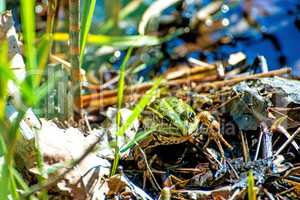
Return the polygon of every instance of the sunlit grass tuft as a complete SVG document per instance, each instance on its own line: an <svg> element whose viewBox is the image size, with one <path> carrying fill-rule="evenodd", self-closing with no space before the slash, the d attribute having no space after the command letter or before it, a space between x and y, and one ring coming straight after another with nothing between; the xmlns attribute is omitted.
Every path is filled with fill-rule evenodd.
<svg viewBox="0 0 300 200"><path fill-rule="evenodd" d="M144 109L149 103L154 95L159 86L162 79L162 77L161 77L159 78L158 78L150 90L147 91L143 97L142 97L134 108L131 114L127 119L123 125L118 129L117 133L117 137L121 136L123 137L128 128L132 125L132 124L140 115ZM116 171L120 157L119 153L119 147L117 146L118 147L114 150L118 150L118 151L115 152L115 157L111 172L111 175L113 175L117 172ZM144 136L148 133L144 133L141 137L146 137ZM140 137L136 137L137 140ZM124 151L124 149L121 150Z"/></svg>
<svg viewBox="0 0 300 200"><path fill-rule="evenodd" d="M124 89L125 81L125 69L128 61L132 52L132 48L130 48L127 53L120 67L120 72L118 85L117 104L118 107L117 112L116 122L118 130L119 130L121 123L121 113L120 111L122 106L123 100ZM119 150L118 139L118 135L116 135L115 152L115 157L112 170L111 173L113 175L115 174L116 168L118 164L119 158Z"/></svg>

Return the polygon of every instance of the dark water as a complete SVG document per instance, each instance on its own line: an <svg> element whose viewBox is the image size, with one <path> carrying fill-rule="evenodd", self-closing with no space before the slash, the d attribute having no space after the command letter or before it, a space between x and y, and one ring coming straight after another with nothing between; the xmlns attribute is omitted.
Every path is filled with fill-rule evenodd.
<svg viewBox="0 0 300 200"><path fill-rule="evenodd" d="M230 1L225 1L229 6L223 8L217 18L222 18L228 21L229 25L221 31L216 32L212 37L218 37L221 35L226 35L231 37L233 41L229 44L220 46L215 52L192 52L187 56L199 57L199 53L204 55L208 61L223 57L228 57L230 53L241 51L247 55L248 61L250 64L258 54L266 57L270 69L275 69L286 66L292 67L294 74L300 75L300 1L294 0L254 0L252 1L242 1L230 7ZM185 0L189 5L182 15L184 17L191 18L202 5L208 4L212 1L206 0ZM259 31L256 27L249 26L243 17L246 6L249 2L251 3L250 16L256 21L259 26ZM104 19L105 12L102 1L98 1L96 10L104 12L96 12L95 20L100 21ZM185 42L178 38L169 42L166 46L168 51L173 51L171 50ZM176 9L172 7L164 11L164 15L172 13ZM168 66L168 62L161 62L160 64L163 70ZM137 34L135 27L131 25L130 34ZM145 0L144 4L149 4L153 1ZM145 71L148 73L149 69Z"/></svg>
<svg viewBox="0 0 300 200"><path fill-rule="evenodd" d="M225 1L223 9L215 18L226 20L229 25L225 27L220 31L213 33L212 37L228 36L232 38L232 42L226 45L222 45L212 51L200 51L192 52L186 57L205 58L208 62L212 62L218 59L226 59L232 53L240 51L244 52L248 58L248 62L251 63L257 55L261 55L265 56L269 65L270 69L275 69L286 66L292 67L294 74L300 75L300 0L241 0L231 6L231 1ZM126 26L120 29L119 35L133 35L137 34L137 24L143 12L154 0L144 0L138 13L130 16L125 20L128 22ZM202 6L211 3L211 0L184 0L188 7L181 13L181 17L188 22ZM94 14L93 23L99 25L105 21L105 17L110 11L105 9L104 0L98 0ZM172 54L172 50L186 42L181 38L177 38L165 44L161 49L168 54ZM163 71L172 65L167 61L160 57L161 60L156 63L151 62L145 64L150 67L144 71L146 75L154 65L159 65ZM250 3L251 8L248 14L258 23L259 30L245 22L244 11ZM19 4L18 1L10 1L7 5L7 9L13 9L14 13L18 13ZM165 10L161 15L169 15L179 10L174 6ZM119 60L111 64L118 67L124 55L123 51ZM16 25L17 29L20 30L18 17L15 17ZM122 0L122 7L130 1L126 0ZM93 27L91 32L98 32ZM153 60L157 59L152 56ZM94 57L91 59L94 61Z"/></svg>
<svg viewBox="0 0 300 200"><path fill-rule="evenodd" d="M235 36L245 37L245 40L238 40L235 46L225 46L220 48L221 51L227 52L241 51L245 52L249 59L253 59L258 54L265 56L271 69L279 68L285 66L289 66L293 68L294 74L300 75L300 7L300 1L292 0L271 0L261 1L257 0L253 2L251 14L260 25L262 30L268 35L265 35L251 28L247 29L244 31L239 32L239 20L237 16L240 16L242 4L240 6L229 11L229 19L233 25L226 29L227 34L231 34Z"/></svg>

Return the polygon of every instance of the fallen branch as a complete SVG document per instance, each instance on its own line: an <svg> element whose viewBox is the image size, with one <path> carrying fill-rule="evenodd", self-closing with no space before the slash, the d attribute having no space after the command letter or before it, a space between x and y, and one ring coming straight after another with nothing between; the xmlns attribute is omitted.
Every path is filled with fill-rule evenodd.
<svg viewBox="0 0 300 200"><path fill-rule="evenodd" d="M95 99L87 103L84 103L85 110L88 112L92 112L95 111L100 110L108 106L114 105L117 104L117 96L112 96L114 97L101 98ZM136 101L144 95L142 94L134 94L130 95L125 95L123 98L124 102L132 102Z"/></svg>
<svg viewBox="0 0 300 200"><path fill-rule="evenodd" d="M247 80L260 78L264 77L281 76L279 75L289 74L292 70L289 68L283 68L281 69L272 71L265 73L258 74L235 78L229 80L219 81L214 81L218 79L218 75L197 74L184 78L168 81L164 80L161 84L162 87L173 87L182 85L186 84L194 87L192 83L202 83L196 87L195 90L198 91L206 90L210 88L219 88L225 86L230 86L242 81ZM83 106L85 108L89 111L94 111L108 106L115 105L117 101L116 94L117 96L117 90L104 90L104 91L82 96ZM125 102L134 101L141 97L146 90L152 87L153 83L151 82L147 82L136 85L130 86L125 88L125 99L124 97Z"/></svg>
<svg viewBox="0 0 300 200"><path fill-rule="evenodd" d="M193 82L202 82L213 81L218 79L218 75L199 74L195 74L197 75L193 75L186 78L178 79L170 81L162 81L161 86L164 87L168 87L177 86L185 84L190 84ZM105 90L87 95L83 95L82 98L84 108L85 106L90 104L92 100L103 98L105 98L112 97L117 95L117 90L116 89L112 90ZM127 87L124 89L125 93L129 94L138 93L142 93L151 88L153 84L153 82L147 82L139 84L132 86Z"/></svg>
<svg viewBox="0 0 300 200"><path fill-rule="evenodd" d="M257 74L234 78L229 80L219 81L211 82L203 84L198 85L195 89L198 92L207 90L213 88L215 89L220 88L226 86L231 86L238 83L242 81L250 80L254 79L267 77L280 76L286 74L290 74L291 72L291 68L283 68L281 69L272 71L264 73Z"/></svg>

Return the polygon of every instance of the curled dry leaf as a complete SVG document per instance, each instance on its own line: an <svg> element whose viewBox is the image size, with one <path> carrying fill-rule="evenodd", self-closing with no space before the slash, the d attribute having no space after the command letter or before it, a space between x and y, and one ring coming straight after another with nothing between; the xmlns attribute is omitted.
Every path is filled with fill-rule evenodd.
<svg viewBox="0 0 300 200"><path fill-rule="evenodd" d="M36 133L36 141L43 155L45 164L45 170L49 172L48 179L51 179L61 174L71 166L72 168L72 162L80 158L90 146L92 144L97 140L97 136L95 132L90 134L88 137L84 137L83 133L75 128L61 129L56 126L53 122L42 120L43 127ZM98 156L93 152L84 158L84 160L77 165L60 181L59 181L55 187L50 188L49 196L52 190L61 193L66 193L71 197L76 197L76 199L86 199L93 191L93 190L102 178L109 175L110 162ZM22 164L18 164L18 166L23 166L28 170L35 174L38 172L35 165L35 152L33 146L35 144L20 143L17 147L17 153L20 159L18 161ZM53 169L55 165L60 167ZM95 180L95 172L97 177Z"/></svg>

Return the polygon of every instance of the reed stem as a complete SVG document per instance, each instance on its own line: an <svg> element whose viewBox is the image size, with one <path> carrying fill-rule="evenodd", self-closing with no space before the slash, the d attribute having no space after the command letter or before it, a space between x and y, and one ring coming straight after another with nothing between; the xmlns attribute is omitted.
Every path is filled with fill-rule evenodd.
<svg viewBox="0 0 300 200"><path fill-rule="evenodd" d="M81 93L82 87L81 80L80 67L81 69L80 62L80 45L79 41L80 37L80 0L69 0L69 24L70 46L70 52L71 74L71 91L73 94L73 109L74 113L78 113L81 119L82 113L82 102Z"/></svg>

